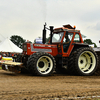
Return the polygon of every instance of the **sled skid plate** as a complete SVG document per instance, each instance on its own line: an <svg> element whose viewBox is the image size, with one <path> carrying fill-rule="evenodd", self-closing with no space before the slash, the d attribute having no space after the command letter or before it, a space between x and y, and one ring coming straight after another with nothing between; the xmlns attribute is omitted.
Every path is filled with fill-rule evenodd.
<svg viewBox="0 0 100 100"><path fill-rule="evenodd" d="M2 65L15 66L22 66L23 64L24 63L16 62L1 62Z"/></svg>
<svg viewBox="0 0 100 100"><path fill-rule="evenodd" d="M17 73L21 73L21 69L23 66L22 67L23 63L17 62L0 62L2 66L1 66L3 70L10 71Z"/></svg>

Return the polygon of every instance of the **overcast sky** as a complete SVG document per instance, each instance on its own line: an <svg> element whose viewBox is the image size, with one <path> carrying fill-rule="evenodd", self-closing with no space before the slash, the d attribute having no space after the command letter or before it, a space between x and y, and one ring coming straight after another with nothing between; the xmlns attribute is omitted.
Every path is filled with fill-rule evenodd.
<svg viewBox="0 0 100 100"><path fill-rule="evenodd" d="M29 40L33 42L35 38L40 37L38 36L42 37L42 31L44 23L46 22L48 27L49 26L51 25L54 26L56 28L66 24L71 24L72 26L76 25L76 29L82 30L81 31L81 33L85 35L99 46L100 34L100 0L0 0L0 37L3 38L10 37L13 35L18 35L27 40Z"/></svg>

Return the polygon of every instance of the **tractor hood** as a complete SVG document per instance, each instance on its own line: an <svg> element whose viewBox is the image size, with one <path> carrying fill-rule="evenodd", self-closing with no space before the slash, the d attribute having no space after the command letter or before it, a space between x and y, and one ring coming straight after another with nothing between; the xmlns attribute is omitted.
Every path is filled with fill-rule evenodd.
<svg viewBox="0 0 100 100"><path fill-rule="evenodd" d="M30 55L36 52L45 52L49 53L54 56L56 56L58 54L57 45L49 44L51 45L47 44L35 44L27 43L27 51L26 51L28 55ZM25 44L24 43L24 45L25 45Z"/></svg>

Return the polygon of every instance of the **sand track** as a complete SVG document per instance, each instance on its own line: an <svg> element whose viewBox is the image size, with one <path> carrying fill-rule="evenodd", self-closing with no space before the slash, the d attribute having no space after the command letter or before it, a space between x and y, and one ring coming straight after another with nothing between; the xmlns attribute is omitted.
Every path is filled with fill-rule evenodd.
<svg viewBox="0 0 100 100"><path fill-rule="evenodd" d="M1 70L0 71L0 100L61 100L74 99L76 100L82 98L80 97L85 97L82 99L86 99L87 96L89 100L91 99L89 98L93 98L91 100L95 99L96 100L95 98L100 98L96 96L100 96L100 76L77 76L63 75L59 75L55 74L51 76L46 77L36 76L32 76L28 74L16 74L14 73ZM77 99L75 98L76 96L77 98ZM96 97L93 97L94 96Z"/></svg>

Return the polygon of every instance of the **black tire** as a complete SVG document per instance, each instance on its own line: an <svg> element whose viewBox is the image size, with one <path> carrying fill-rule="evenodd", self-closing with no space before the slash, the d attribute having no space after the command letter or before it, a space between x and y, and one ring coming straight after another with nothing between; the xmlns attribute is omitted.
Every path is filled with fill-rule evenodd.
<svg viewBox="0 0 100 100"><path fill-rule="evenodd" d="M98 57L94 50L90 47L86 47L82 48L82 47L78 49L77 49L73 52L72 53L69 58L68 66L68 70L73 74L85 76L93 75L93 74L96 70L98 66L98 61L99 63L98 58Z"/></svg>
<svg viewBox="0 0 100 100"><path fill-rule="evenodd" d="M33 54L28 58L27 66L29 70L31 73L31 74L36 75L43 76L47 76L52 74L55 68L56 64L54 57L48 53L42 52L37 52Z"/></svg>

